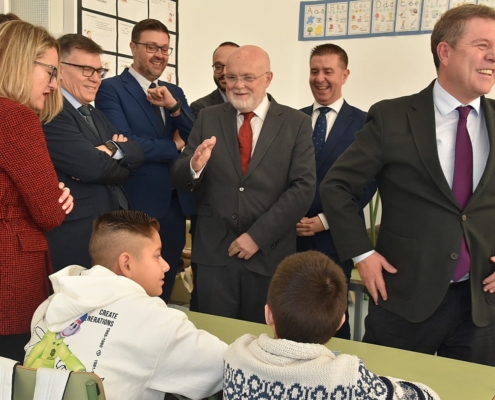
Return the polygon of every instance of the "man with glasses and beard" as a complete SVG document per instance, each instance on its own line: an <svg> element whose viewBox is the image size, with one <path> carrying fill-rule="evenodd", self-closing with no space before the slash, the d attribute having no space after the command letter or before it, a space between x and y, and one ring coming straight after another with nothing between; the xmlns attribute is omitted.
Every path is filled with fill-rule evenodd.
<svg viewBox="0 0 495 400"><path fill-rule="evenodd" d="M173 84L158 80L164 71L173 48L169 46L170 38L168 30L164 24L155 19L146 19L136 24L132 30L130 47L133 55L133 64L121 74L104 81L96 97L96 105L109 119L120 132L139 142L144 149L145 159L144 163L137 173L131 176L125 187L134 209L142 211L160 221L160 237L163 244L162 256L169 265L161 298L168 303L171 294L185 241L185 220L186 216L195 214L194 203L189 191L178 191L173 189L170 176L170 169L187 141L195 119L181 88Z"/></svg>
<svg viewBox="0 0 495 400"><path fill-rule="evenodd" d="M103 114L89 105L93 101L103 78L108 71L102 67L100 56L103 51L101 47L90 39L78 34L67 34L58 39L61 49L60 78L64 100L63 111L49 123L43 126L49 152L59 179L71 188L71 192L77 205L61 225L47 233L53 266L55 272L72 264L77 264L91 269L92 264L88 249L93 220L100 214L115 210L129 208L129 203L122 185L126 182L132 172L142 164L144 158L141 146L136 142L119 133Z"/></svg>
<svg viewBox="0 0 495 400"><path fill-rule="evenodd" d="M215 105L221 104L228 101L226 94L225 65L229 55L240 46L232 42L223 42L215 50L213 54L213 79L218 88L209 94L191 103L191 109L195 115L197 117L201 109Z"/></svg>
<svg viewBox="0 0 495 400"><path fill-rule="evenodd" d="M192 252L192 261L197 263L197 284L199 312L264 323L264 307L271 278L281 260L296 250L296 223L307 213L315 192L315 169L311 124L310 118L299 111L278 104L266 91L273 77L267 52L256 46L242 46L232 52L226 63L226 92L229 103L204 109L195 124L188 143L172 170L174 186L192 190L196 201L198 215Z"/></svg>

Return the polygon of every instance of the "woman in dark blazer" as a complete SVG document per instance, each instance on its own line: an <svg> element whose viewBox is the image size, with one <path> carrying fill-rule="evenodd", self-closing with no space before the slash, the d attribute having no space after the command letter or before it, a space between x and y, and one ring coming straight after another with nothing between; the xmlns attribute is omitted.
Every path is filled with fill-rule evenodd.
<svg viewBox="0 0 495 400"><path fill-rule="evenodd" d="M30 320L38 305L46 299L50 291L48 276L51 272L50 256L44 232L60 225L73 206L73 200L68 188L59 183L49 156L40 121L50 121L62 109L62 100L57 81L57 69L59 62L59 49L57 41L43 28L21 21L12 21L0 25L0 325L0 355L21 361L24 356L23 347L30 339Z"/></svg>

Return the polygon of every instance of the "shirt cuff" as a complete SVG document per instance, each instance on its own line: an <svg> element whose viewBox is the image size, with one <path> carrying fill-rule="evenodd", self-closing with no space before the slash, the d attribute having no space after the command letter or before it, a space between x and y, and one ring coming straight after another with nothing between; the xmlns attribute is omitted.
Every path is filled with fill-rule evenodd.
<svg viewBox="0 0 495 400"><path fill-rule="evenodd" d="M352 258L352 260L354 263L355 264L360 262L367 258L374 253L375 253L375 250L372 250L358 256Z"/></svg>
<svg viewBox="0 0 495 400"><path fill-rule="evenodd" d="M320 219L325 229L325 230L329 230L329 226L326 218L324 214L323 213L319 213L318 216Z"/></svg>
<svg viewBox="0 0 495 400"><path fill-rule="evenodd" d="M124 153L123 152L120 148L119 146L119 148L113 156L112 158L115 160L119 160L123 158L124 157Z"/></svg>
<svg viewBox="0 0 495 400"><path fill-rule="evenodd" d="M199 180L200 177L202 173L206 166L206 164L204 165L200 171L196 172L193 170L192 165L192 159L190 162L190 168L191 176L193 180Z"/></svg>

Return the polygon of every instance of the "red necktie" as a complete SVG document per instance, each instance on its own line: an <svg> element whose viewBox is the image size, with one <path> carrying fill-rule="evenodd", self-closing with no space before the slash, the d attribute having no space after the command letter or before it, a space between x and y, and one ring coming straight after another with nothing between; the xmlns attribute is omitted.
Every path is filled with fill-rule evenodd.
<svg viewBox="0 0 495 400"><path fill-rule="evenodd" d="M458 107L459 117L457 129L455 152L455 159L454 174L452 188L454 195L458 201L462 209L465 208L473 192L473 155L472 146L467 127L467 118L472 106L466 106L464 107ZM463 237L461 249L455 271L452 280L456 282L470 271L470 256L464 235Z"/></svg>
<svg viewBox="0 0 495 400"><path fill-rule="evenodd" d="M253 134L250 122L254 116L254 112L240 113L243 115L244 119L243 123L240 128L238 137L240 153L241 162L242 170L243 174L245 174L249 164L251 158L252 148L252 138Z"/></svg>

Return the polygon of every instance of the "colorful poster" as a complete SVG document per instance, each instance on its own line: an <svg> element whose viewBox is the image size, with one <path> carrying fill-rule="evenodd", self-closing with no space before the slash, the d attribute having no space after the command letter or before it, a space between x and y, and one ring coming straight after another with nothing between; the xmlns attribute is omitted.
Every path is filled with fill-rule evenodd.
<svg viewBox="0 0 495 400"><path fill-rule="evenodd" d="M372 33L389 33L394 32L395 20L396 8L396 4L395 0L375 0L373 5L372 20Z"/></svg>
<svg viewBox="0 0 495 400"><path fill-rule="evenodd" d="M313 37L323 37L324 35L325 12L325 8L326 8L324 3L317 3L313 4L304 6L304 37L310 38Z"/></svg>
<svg viewBox="0 0 495 400"><path fill-rule="evenodd" d="M113 16L116 16L116 1L114 0L82 0L82 7L85 8L104 13L109 14Z"/></svg>
<svg viewBox="0 0 495 400"><path fill-rule="evenodd" d="M116 75L116 65L117 59L116 61L116 56L107 54L106 55L105 53L100 55L101 60L103 68L104 68L108 69L108 73L106 74L105 79Z"/></svg>
<svg viewBox="0 0 495 400"><path fill-rule="evenodd" d="M166 82L170 83L177 84L176 68L173 66L167 65L163 73L159 79Z"/></svg>
<svg viewBox="0 0 495 400"><path fill-rule="evenodd" d="M349 18L348 35L369 34L370 32L371 20L370 16L371 12L371 2L364 0L360 0L356 1L349 1Z"/></svg>
<svg viewBox="0 0 495 400"><path fill-rule="evenodd" d="M483 5L489 6L490 7L495 8L495 0L478 0L478 4Z"/></svg>
<svg viewBox="0 0 495 400"><path fill-rule="evenodd" d="M340 2L338 3L331 3L327 4L326 32L326 36L338 36L345 35L347 32L348 2Z"/></svg>
<svg viewBox="0 0 495 400"><path fill-rule="evenodd" d="M476 4L476 0L450 0L450 4L449 9L460 5L467 4Z"/></svg>
<svg viewBox="0 0 495 400"><path fill-rule="evenodd" d="M118 20L118 53L127 55L132 56L132 53L130 47L131 37L132 31L134 24Z"/></svg>
<svg viewBox="0 0 495 400"><path fill-rule="evenodd" d="M118 57L117 58L117 74L120 75L125 69L130 67L132 65L133 61L133 59L131 58L120 56Z"/></svg>
<svg viewBox="0 0 495 400"><path fill-rule="evenodd" d="M105 51L116 52L116 43L117 39L116 28L116 19L107 17L101 15L85 11L82 11L82 34L90 38L100 45Z"/></svg>
<svg viewBox="0 0 495 400"><path fill-rule="evenodd" d="M396 23L395 28L396 32L402 32L419 31L422 0L398 0Z"/></svg>
<svg viewBox="0 0 495 400"><path fill-rule="evenodd" d="M421 30L432 30L435 24L443 13L448 9L449 0L424 0L423 12L422 19Z"/></svg>
<svg viewBox="0 0 495 400"><path fill-rule="evenodd" d="M133 21L140 21L148 18L148 0L118 0L118 15L119 17Z"/></svg>
<svg viewBox="0 0 495 400"><path fill-rule="evenodd" d="M169 0L150 0L149 5L150 15L164 23L170 31L176 32L177 3L173 1Z"/></svg>

